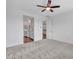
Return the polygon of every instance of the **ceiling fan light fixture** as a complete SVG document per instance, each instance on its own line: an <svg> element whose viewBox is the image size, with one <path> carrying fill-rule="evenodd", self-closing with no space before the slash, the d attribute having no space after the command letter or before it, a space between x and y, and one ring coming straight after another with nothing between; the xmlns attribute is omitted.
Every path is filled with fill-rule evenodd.
<svg viewBox="0 0 79 59"><path fill-rule="evenodd" d="M49 10L52 8L48 7L45 9L49 11Z"/></svg>
<svg viewBox="0 0 79 59"><path fill-rule="evenodd" d="M55 6L51 5L51 1L53 0L48 0L47 5L48 6L37 5L37 7L40 7L45 8L40 12L44 12L46 10L52 12L53 12L53 8L59 8L61 6L57 5Z"/></svg>

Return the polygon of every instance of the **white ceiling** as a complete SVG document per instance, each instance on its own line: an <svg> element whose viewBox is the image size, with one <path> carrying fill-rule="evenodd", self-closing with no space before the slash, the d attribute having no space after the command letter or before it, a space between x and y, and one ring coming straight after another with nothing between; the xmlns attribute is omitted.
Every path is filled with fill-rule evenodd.
<svg viewBox="0 0 79 59"><path fill-rule="evenodd" d="M52 14L56 14L54 15L59 14L60 14L60 13L68 11L73 9L73 0L52 0L53 5L60 5L61 7L53 10L55 11L52 13L48 11L42 12L40 12L43 8L36 7L37 4L46 5L47 4L47 0L5 0L7 1L6 5L7 3L7 9L6 7L7 11L7 16L10 17L14 15L14 13L15 15L17 11L22 11L27 13L27 12L31 14L40 15Z"/></svg>

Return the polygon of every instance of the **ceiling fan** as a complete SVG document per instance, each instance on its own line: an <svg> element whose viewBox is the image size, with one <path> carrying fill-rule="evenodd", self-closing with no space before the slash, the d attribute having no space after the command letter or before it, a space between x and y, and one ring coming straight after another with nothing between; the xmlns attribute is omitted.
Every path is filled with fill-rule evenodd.
<svg viewBox="0 0 79 59"><path fill-rule="evenodd" d="M37 5L37 7L40 7L45 8L40 12L44 12L46 10L53 12L52 8L59 8L60 6L59 5L55 6L51 6L51 0L48 0L47 6Z"/></svg>

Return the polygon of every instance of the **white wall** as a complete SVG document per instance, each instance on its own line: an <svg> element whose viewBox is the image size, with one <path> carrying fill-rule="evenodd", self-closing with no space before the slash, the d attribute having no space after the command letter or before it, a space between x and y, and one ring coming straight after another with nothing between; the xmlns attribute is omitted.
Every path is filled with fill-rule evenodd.
<svg viewBox="0 0 79 59"><path fill-rule="evenodd" d="M48 32L47 30L48 35L48 39L52 39L65 42L69 43L73 43L73 11L72 10L55 16L54 17L50 17L48 21Z"/></svg>
<svg viewBox="0 0 79 59"><path fill-rule="evenodd" d="M36 17L34 26L35 26L34 32L35 40L35 41L42 40L42 18L40 17Z"/></svg>
<svg viewBox="0 0 79 59"><path fill-rule="evenodd" d="M34 17L34 22L35 20L34 25L34 35L35 35L34 39L35 41L40 40L42 40L42 18L35 15L30 14L28 13L16 11L16 13L12 16L14 17L7 16L6 22L7 20L6 24L7 22L6 27L6 47L15 46L13 45L23 44L23 15L30 16Z"/></svg>
<svg viewBox="0 0 79 59"><path fill-rule="evenodd" d="M47 18L47 39L52 39L52 34L53 32L52 27L53 29L52 25L53 26L52 20L50 16L45 17Z"/></svg>
<svg viewBox="0 0 79 59"><path fill-rule="evenodd" d="M22 24L22 20L23 19L19 18L19 13L17 11L14 13L16 14L11 17L9 16L11 15L7 16L6 21L6 47L8 47L20 44L21 42L19 41L23 38L22 35L23 35L22 31L23 29L22 28L23 22Z"/></svg>

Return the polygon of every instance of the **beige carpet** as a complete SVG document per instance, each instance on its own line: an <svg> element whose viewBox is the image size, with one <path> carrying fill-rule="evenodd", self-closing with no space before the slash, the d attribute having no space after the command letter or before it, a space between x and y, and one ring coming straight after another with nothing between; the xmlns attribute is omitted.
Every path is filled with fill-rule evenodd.
<svg viewBox="0 0 79 59"><path fill-rule="evenodd" d="M50 39L46 40L43 40L39 41L26 44L22 45L14 46L15 47L10 47L6 49L7 53L6 51L7 59L73 59L73 45L71 44L69 44L57 41L53 40L48 40Z"/></svg>

